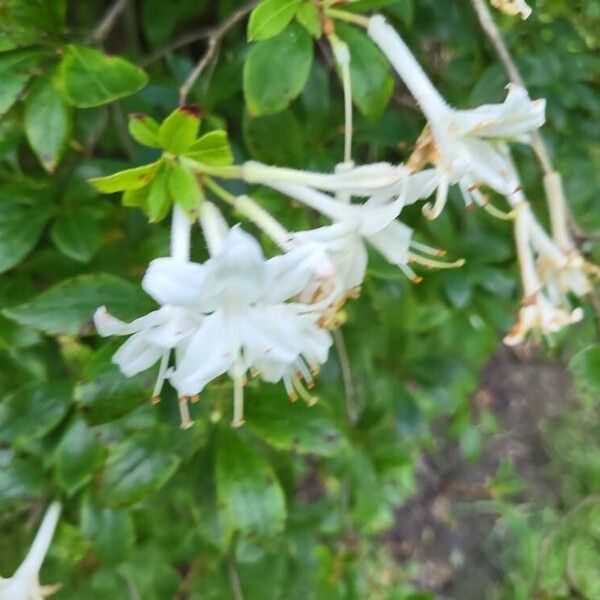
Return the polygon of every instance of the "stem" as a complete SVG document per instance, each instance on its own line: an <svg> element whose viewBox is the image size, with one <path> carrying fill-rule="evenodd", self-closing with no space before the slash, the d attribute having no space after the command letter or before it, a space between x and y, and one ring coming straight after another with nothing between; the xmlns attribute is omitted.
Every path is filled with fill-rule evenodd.
<svg viewBox="0 0 600 600"><path fill-rule="evenodd" d="M344 99L344 112L345 116L344 131L344 162L349 163L352 159L353 112L352 105L352 90L350 64L351 56L348 46L336 36L332 34L329 39L335 59L341 71Z"/></svg>
<svg viewBox="0 0 600 600"><path fill-rule="evenodd" d="M47 510L31 547L25 559L15 574L15 578L23 577L30 578L38 574L40 570L52 540L61 511L61 505L57 502L53 502Z"/></svg>
<svg viewBox="0 0 600 600"><path fill-rule="evenodd" d="M179 160L181 164L186 166L190 169L197 173L221 178L222 179L243 179L243 167L238 165L224 166L210 166L182 156Z"/></svg>
<svg viewBox="0 0 600 600"><path fill-rule="evenodd" d="M267 211L249 196L235 196L223 188L210 178L205 178L205 185L219 197L230 205L241 214L257 226L283 250L285 251L289 250L289 245L290 233Z"/></svg>
<svg viewBox="0 0 600 600"><path fill-rule="evenodd" d="M354 379L352 372L351 365L343 333L340 329L335 329L332 333L336 349L343 380L345 394L347 419L351 427L355 426L358 420L357 394Z"/></svg>
<svg viewBox="0 0 600 600"><path fill-rule="evenodd" d="M214 29L208 37L208 44L207 49L181 87L179 91L181 106L186 103L187 96L194 85L204 70L216 54L220 43L223 37L239 22L256 7L259 0L253 0L243 6L230 15L224 22Z"/></svg>
<svg viewBox="0 0 600 600"><path fill-rule="evenodd" d="M515 239L522 279L524 297L531 296L539 291L540 286L535 267L534 260L529 242L529 225L530 211L528 205L522 205L518 208L515 223Z"/></svg>
<svg viewBox="0 0 600 600"><path fill-rule="evenodd" d="M101 42L110 32L114 26L117 20L126 7L129 0L117 0L107 11L99 24L94 30L91 37L96 42Z"/></svg>
<svg viewBox="0 0 600 600"><path fill-rule="evenodd" d="M173 209L171 235L171 256L175 259L181 262L188 262L190 259L190 248L191 226L190 220L185 212L179 205L175 204Z"/></svg>
<svg viewBox="0 0 600 600"><path fill-rule="evenodd" d="M333 19L347 22L358 26L366 29L369 25L369 18L359 15L345 11L337 9L328 8L324 10L324 15Z"/></svg>
<svg viewBox="0 0 600 600"><path fill-rule="evenodd" d="M383 16L375 15L369 22L369 35L388 59L419 104L421 109L430 122L437 123L450 110L444 99L439 93L396 30L386 22Z"/></svg>
<svg viewBox="0 0 600 600"><path fill-rule="evenodd" d="M544 184L550 215L553 238L562 250L568 252L574 249L574 245L568 230L568 218L566 201L562 181L560 174L556 172L548 173L544 176Z"/></svg>

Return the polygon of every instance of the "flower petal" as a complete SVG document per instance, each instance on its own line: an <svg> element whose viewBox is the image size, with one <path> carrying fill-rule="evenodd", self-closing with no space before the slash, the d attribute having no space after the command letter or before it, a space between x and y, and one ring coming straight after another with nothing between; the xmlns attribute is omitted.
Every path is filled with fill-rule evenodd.
<svg viewBox="0 0 600 600"><path fill-rule="evenodd" d="M112 361L114 364L118 365L123 374L129 377L133 376L153 366L162 356L165 350L149 341L146 332L139 332L131 336L119 349L113 356Z"/></svg>
<svg viewBox="0 0 600 600"><path fill-rule="evenodd" d="M202 265L190 262L183 262L168 257L154 260L150 263L142 282L142 288L160 304L170 304L182 306L195 304L201 301L203 291L206 287L207 269Z"/></svg>
<svg viewBox="0 0 600 600"><path fill-rule="evenodd" d="M400 265L406 265L408 261L408 256L409 246L412 236L412 229L397 220L391 223L384 229L374 234L367 237L368 242L372 244L391 264Z"/></svg>

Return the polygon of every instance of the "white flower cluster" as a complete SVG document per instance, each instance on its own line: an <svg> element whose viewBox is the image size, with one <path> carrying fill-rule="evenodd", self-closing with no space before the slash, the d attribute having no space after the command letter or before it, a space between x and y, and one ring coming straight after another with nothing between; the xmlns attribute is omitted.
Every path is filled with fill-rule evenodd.
<svg viewBox="0 0 600 600"><path fill-rule="evenodd" d="M103 306L96 312L95 323L100 335L131 335L113 359L128 377L160 364L153 398L158 401L165 379L178 391L183 428L191 425L188 402L194 401L211 380L226 374L234 381L234 427L243 424L243 389L249 374L270 382L283 382L291 399L301 397L311 404L315 400L308 391L333 342L328 330L337 324L336 314L347 299L355 296L365 276L368 244L414 281L420 280L409 264L443 268L460 266L463 261L441 262L433 257L443 252L412 240L412 230L398 219L404 206L435 195L435 201L422 207L427 218L435 218L444 210L450 185L458 185L467 204L478 204L496 215L514 219L518 253L523 278L524 304L519 322L505 342L518 344L531 329L546 335L581 318L581 309L571 309L568 295L581 296L590 290L583 262L571 248L568 252L547 235L534 216L521 189L519 178L506 143L528 141L528 135L545 122L545 101L531 99L522 87L511 85L505 102L462 111L451 108L437 91L401 38L382 16L376 15L369 20L368 32L411 91L429 122L410 160L404 166L381 163L357 166L349 159L351 127L346 128L345 161L332 173L316 173L247 162L239 168L239 175L246 183L264 185L314 210L329 219L332 224L311 230L291 233L248 196L222 196L277 243L283 253L266 259L257 240L238 225L230 229L216 205L204 200L200 208L200 223L211 257L203 264L189 262L190 224L179 208L173 209L172 256L152 261L143 280L143 289L161 305L159 309L128 324L113 318ZM489 205L481 187L489 188L506 198L512 211L508 215ZM348 55L337 51L347 65Z"/></svg>

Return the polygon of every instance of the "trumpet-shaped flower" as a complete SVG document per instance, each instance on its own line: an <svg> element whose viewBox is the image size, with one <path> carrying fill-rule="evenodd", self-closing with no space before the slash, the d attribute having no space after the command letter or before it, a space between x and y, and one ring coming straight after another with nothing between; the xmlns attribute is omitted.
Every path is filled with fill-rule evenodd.
<svg viewBox="0 0 600 600"><path fill-rule="evenodd" d="M233 425L240 426L243 421L243 384L248 370L271 382L283 380L290 395L306 393L300 379L311 385L313 372L326 360L331 342L330 334L319 327L320 307L286 301L297 295L306 285L310 270L305 268L301 259L292 253L266 260L259 245L251 236L236 227L228 232L218 251L204 264L187 263L184 271L177 262L168 258L155 261L150 265L144 281L147 290L167 304L181 306L201 320L200 325L177 344L177 364L169 379L181 395L190 396L198 395L210 381L226 373L234 379L235 399Z"/></svg>
<svg viewBox="0 0 600 600"><path fill-rule="evenodd" d="M532 10L525 0L491 0L492 7L493 6L506 14L513 16L520 15L525 20L532 14Z"/></svg>
<svg viewBox="0 0 600 600"><path fill-rule="evenodd" d="M12 577L5 579L0 577L0 600L41 600L58 590L61 585L47 586L41 586L39 582L39 573L48 550L62 509L58 503L52 503L48 509L41 524L33 543L26 557Z"/></svg>
<svg viewBox="0 0 600 600"><path fill-rule="evenodd" d="M514 192L519 182L503 143L509 140L527 141L527 134L541 126L545 120L545 100L531 101L523 87L510 84L507 99L501 104L486 105L470 110L455 110L448 105L430 81L402 39L380 14L370 18L369 34L389 60L418 102L429 122L429 126L408 166L412 168L418 168L431 161L437 168L437 192L434 206L424 207L427 217L434 218L440 214L446 202L449 186L459 184L466 202L471 203L485 204L485 200L477 187L484 185L506 196Z"/></svg>

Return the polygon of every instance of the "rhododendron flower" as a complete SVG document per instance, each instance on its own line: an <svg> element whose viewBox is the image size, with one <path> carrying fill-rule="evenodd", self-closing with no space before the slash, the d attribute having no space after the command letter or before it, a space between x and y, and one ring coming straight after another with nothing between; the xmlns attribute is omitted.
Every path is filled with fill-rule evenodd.
<svg viewBox="0 0 600 600"><path fill-rule="evenodd" d="M518 184L509 156L504 147L506 140L526 141L528 133L540 127L545 122L545 100L531 101L523 87L510 84L507 99L501 104L486 105L470 110L456 110L450 107L435 88L395 29L389 25L381 15L375 15L369 21L369 34L390 61L418 102L429 122L429 126L408 166L415 169L432 162L437 170L437 193L434 206L428 206L424 209L428 217L435 218L441 213L446 202L449 186L459 184L466 202L484 204L485 200L477 188L483 184L506 196L514 192Z"/></svg>
<svg viewBox="0 0 600 600"><path fill-rule="evenodd" d="M26 557L12 577L5 579L0 577L0 600L41 600L59 589L61 585L41 586L39 582L39 573L53 537L61 510L61 505L55 502L48 508L32 545ZM8 551L6 545L3 550Z"/></svg>

